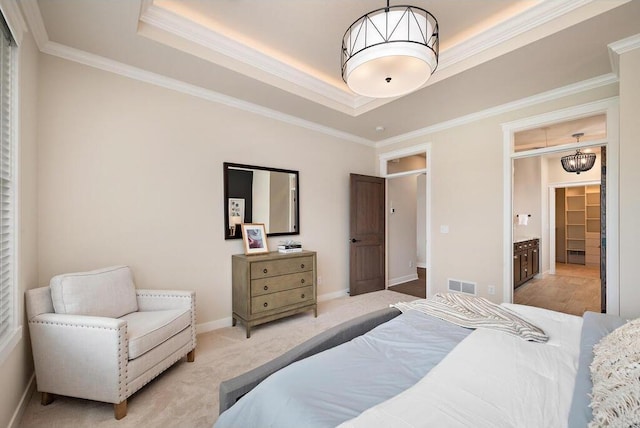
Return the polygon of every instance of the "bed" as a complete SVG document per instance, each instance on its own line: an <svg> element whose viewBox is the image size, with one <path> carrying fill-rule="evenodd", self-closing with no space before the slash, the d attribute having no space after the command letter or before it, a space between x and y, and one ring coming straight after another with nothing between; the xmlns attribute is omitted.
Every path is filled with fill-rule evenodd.
<svg viewBox="0 0 640 428"><path fill-rule="evenodd" d="M472 330L417 311L389 308L366 315L324 332L265 365L220 385L220 415L215 428L246 427L425 427L429 426L466 427L586 427L593 417L590 405L592 387L589 366L594 358L593 345L626 322L618 317L592 313L579 317L527 306L505 304L501 306L539 327L549 336L546 343L534 343L503 332L485 328Z"/></svg>

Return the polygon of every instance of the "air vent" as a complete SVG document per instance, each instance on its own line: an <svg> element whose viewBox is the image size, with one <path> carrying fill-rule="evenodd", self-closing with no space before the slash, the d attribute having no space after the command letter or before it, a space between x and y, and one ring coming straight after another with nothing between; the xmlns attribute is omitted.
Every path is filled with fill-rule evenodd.
<svg viewBox="0 0 640 428"><path fill-rule="evenodd" d="M476 285L478 284L472 282L460 280L452 279L448 279L448 289L449 291L465 293L466 294L476 295Z"/></svg>

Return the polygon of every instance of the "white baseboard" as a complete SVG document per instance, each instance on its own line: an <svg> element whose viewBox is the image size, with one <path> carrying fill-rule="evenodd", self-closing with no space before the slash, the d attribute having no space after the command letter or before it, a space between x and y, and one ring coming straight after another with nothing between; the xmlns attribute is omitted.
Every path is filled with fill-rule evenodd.
<svg viewBox="0 0 640 428"><path fill-rule="evenodd" d="M196 330L197 334L205 333L222 328L228 327L232 325L232 317L227 317L222 319L212 321L199 324L196 325ZM330 300L348 295L348 289L344 289L336 292L323 294L318 296L317 301L320 302Z"/></svg>
<svg viewBox="0 0 640 428"><path fill-rule="evenodd" d="M26 388L22 395L21 399L8 425L8 428L18 428L26 409L31 397L35 390L36 385L35 382L35 373L33 373Z"/></svg>
<svg viewBox="0 0 640 428"><path fill-rule="evenodd" d="M197 334L204 333L222 328L228 327L232 325L232 317L227 317L222 319L221 319L203 323L196 325L196 330Z"/></svg>
<svg viewBox="0 0 640 428"><path fill-rule="evenodd" d="M417 262L416 265L418 268L422 268L426 269L427 268L426 263L427 262L422 263L424 262Z"/></svg>
<svg viewBox="0 0 640 428"><path fill-rule="evenodd" d="M323 302L329 300L346 296L350 293L348 289L344 289L336 292L323 294L318 296L317 300L319 301L317 302Z"/></svg>
<svg viewBox="0 0 640 428"><path fill-rule="evenodd" d="M414 274L406 275L406 276L389 279L388 282L387 287L388 287L419 279L417 273Z"/></svg>

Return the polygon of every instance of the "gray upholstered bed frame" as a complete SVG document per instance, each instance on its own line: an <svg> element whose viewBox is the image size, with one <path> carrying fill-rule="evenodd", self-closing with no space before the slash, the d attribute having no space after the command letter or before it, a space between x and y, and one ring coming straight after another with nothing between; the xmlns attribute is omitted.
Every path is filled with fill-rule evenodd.
<svg viewBox="0 0 640 428"><path fill-rule="evenodd" d="M315 336L265 364L239 376L222 382L219 388L219 409L220 413L231 407L239 399L273 373L297 361L349 341L358 336L364 334L375 327L396 317L402 313L396 308L386 308L352 319Z"/></svg>

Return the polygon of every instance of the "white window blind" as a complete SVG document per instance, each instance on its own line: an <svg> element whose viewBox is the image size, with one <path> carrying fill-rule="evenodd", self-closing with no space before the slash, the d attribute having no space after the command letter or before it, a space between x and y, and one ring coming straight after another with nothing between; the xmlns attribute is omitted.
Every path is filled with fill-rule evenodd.
<svg viewBox="0 0 640 428"><path fill-rule="evenodd" d="M0 344L4 343L16 326L16 284L14 272L15 256L15 244L14 240L15 228L15 181L14 160L15 154L13 132L13 115L14 63L15 47L9 30L4 18L0 15L1 26L0 43Z"/></svg>

